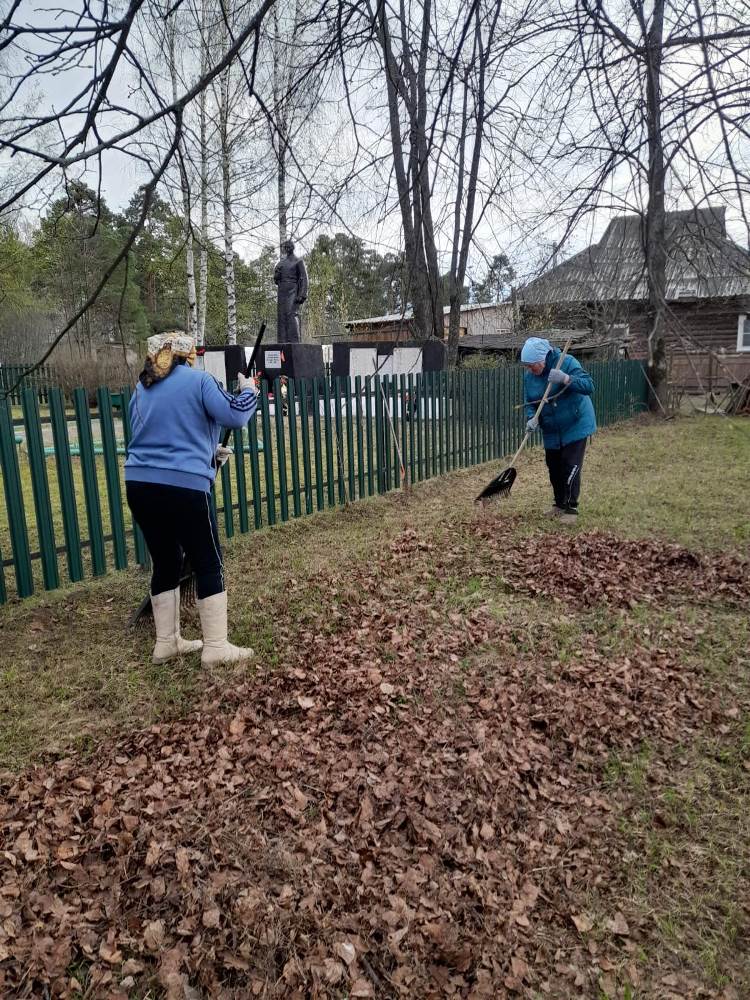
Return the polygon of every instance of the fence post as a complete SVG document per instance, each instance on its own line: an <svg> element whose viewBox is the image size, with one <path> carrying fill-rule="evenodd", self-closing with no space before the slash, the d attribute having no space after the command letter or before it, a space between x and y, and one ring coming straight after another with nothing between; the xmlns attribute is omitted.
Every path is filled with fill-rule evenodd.
<svg viewBox="0 0 750 1000"><path fill-rule="evenodd" d="M227 460L219 469L215 478L221 482L222 502L224 519L225 537L228 539L234 536L234 527L233 504L230 465ZM212 492L215 500L217 499L216 486Z"/></svg>
<svg viewBox="0 0 750 1000"><path fill-rule="evenodd" d="M132 430L129 411L131 392L129 387L123 387L120 391L122 402L122 412L123 436L126 455L132 438ZM150 564L150 558L143 534L139 526L133 521L133 528L134 550L137 564L146 569ZM59 390L50 389L50 400L51 416L54 417L52 400L53 394ZM67 445L67 422L63 424L66 447Z"/></svg>
<svg viewBox="0 0 750 1000"><path fill-rule="evenodd" d="M113 541L115 568L120 569L127 568L127 551L117 448L110 391L105 387L100 387L97 391L97 399L106 481Z"/></svg>
<svg viewBox="0 0 750 1000"><path fill-rule="evenodd" d="M328 507L335 506L335 490L333 448L333 438L331 414L331 398L329 382L326 378L323 383L324 426L326 449L326 474Z"/></svg>
<svg viewBox="0 0 750 1000"><path fill-rule="evenodd" d="M277 467L280 497L280 511L282 523L289 519L288 498L288 490L283 405L280 377L274 380L273 386L277 451Z"/></svg>
<svg viewBox="0 0 750 1000"><path fill-rule="evenodd" d="M300 391L300 415L303 455L303 464L305 499L305 509L307 514L312 514L313 508L311 454L310 450L308 400L310 392L310 383L306 378L299 381Z"/></svg>
<svg viewBox="0 0 750 1000"><path fill-rule="evenodd" d="M379 495L386 491L384 472L385 463L384 457L383 422L384 424L382 394L380 386L380 376L373 376L374 401L375 417L375 438L377 466L377 489Z"/></svg>
<svg viewBox="0 0 750 1000"><path fill-rule="evenodd" d="M375 490L375 473L373 443L373 425L375 418L374 406L376 405L372 390L372 376L365 376L365 412L366 426L365 430L366 436L367 466L367 490L370 497L374 496Z"/></svg>
<svg viewBox="0 0 750 1000"><path fill-rule="evenodd" d="M272 526L276 523L275 491L273 465L273 453L267 381L261 380L260 395L263 438L264 446L264 462L266 495L267 515L268 524Z"/></svg>
<svg viewBox="0 0 750 1000"><path fill-rule="evenodd" d="M357 446L357 476L358 498L361 499L365 496L365 465L364 442L362 423L362 389L361 376L357 375L355 378L355 411Z"/></svg>
<svg viewBox="0 0 750 1000"><path fill-rule="evenodd" d="M77 388L73 393L81 466L83 478L85 503L91 550L93 576L106 574L106 563L100 501L90 414L87 393L83 388Z"/></svg>
<svg viewBox="0 0 750 1000"><path fill-rule="evenodd" d="M297 393L294 379L289 379L287 384L288 392L287 400L288 404L289 439L292 485L292 494L294 517L300 517L302 512L301 506L297 423Z"/></svg>
<svg viewBox="0 0 750 1000"><path fill-rule="evenodd" d="M36 518L44 584L45 590L53 590L58 588L60 584L46 461L39 410L38 389L29 387L22 390L22 405Z"/></svg>
<svg viewBox="0 0 750 1000"><path fill-rule="evenodd" d="M34 592L33 577L20 472L14 432L10 398L6 397L0 400L0 464L3 474L3 481L11 540L17 593L19 597L31 596Z"/></svg>
<svg viewBox="0 0 750 1000"><path fill-rule="evenodd" d="M416 422L414 378L412 373L409 373L407 380L408 412L408 429L409 445L408 449L409 459L409 481L411 486L415 481L415 426Z"/></svg>
<svg viewBox="0 0 750 1000"><path fill-rule="evenodd" d="M446 430L446 467L447 471L454 471L453 428L452 414L453 410L453 370L449 370L445 372L445 404L446 408L445 412Z"/></svg>
<svg viewBox="0 0 750 1000"><path fill-rule="evenodd" d="M432 454L434 447L434 438L432 421L434 414L434 409L432 403L432 396L431 373L425 372L422 376L422 380L423 396L425 405L424 422L424 445L425 479L431 478L432 474Z"/></svg>
<svg viewBox="0 0 750 1000"><path fill-rule="evenodd" d="M425 396L424 391L424 373L417 373L415 380L415 395L416 409L415 413L417 445L417 478L419 482L425 478L424 473L424 425L423 412Z"/></svg>
<svg viewBox="0 0 750 1000"><path fill-rule="evenodd" d="M354 449L354 437L353 422L352 401L351 397L352 389L351 377L347 376L343 381L345 385L345 418L347 429L347 453L348 475L349 499L350 502L356 499Z"/></svg>
<svg viewBox="0 0 750 1000"><path fill-rule="evenodd" d="M239 529L241 533L249 532L248 501L245 462L245 441L243 428L234 428L232 436L238 503Z"/></svg>
<svg viewBox="0 0 750 1000"><path fill-rule="evenodd" d="M431 415L431 441L432 463L432 475L437 476L439 472L440 437L439 435L440 429L438 419L438 408L439 386L438 380L439 372L430 372L430 393L432 410Z"/></svg>
<svg viewBox="0 0 750 1000"><path fill-rule="evenodd" d="M442 477L446 470L447 449L445 441L445 433L446 429L445 418L444 395L444 371L441 370L435 373L436 385L436 400L438 428L438 472Z"/></svg>
<svg viewBox="0 0 750 1000"><path fill-rule="evenodd" d="M260 469L259 446L257 428L257 408L256 412L250 420L248 425L249 453L253 499L254 521L255 528L259 530L262 525L262 492L260 482Z"/></svg>
<svg viewBox="0 0 750 1000"><path fill-rule="evenodd" d="M334 380L334 396L335 442L336 463L338 490L338 500L342 505L346 499L346 490L345 485L346 475L344 463L344 442L341 400L343 389L343 378L337 375Z"/></svg>
<svg viewBox="0 0 750 1000"><path fill-rule="evenodd" d="M410 485L411 481L409 473L408 446L408 430L407 411L406 376L401 373L398 378L398 387L401 428L401 463L403 467L403 471L402 486Z"/></svg>
<svg viewBox="0 0 750 1000"><path fill-rule="evenodd" d="M488 448L487 455L487 460L492 460L495 456L495 406L496 402L494 388L494 370L488 370L486 374L487 410L486 411Z"/></svg>
<svg viewBox="0 0 750 1000"><path fill-rule="evenodd" d="M321 403L320 394L320 380L316 378L312 382L313 394L313 440L315 471L316 503L319 511L324 509L324 490L320 408Z"/></svg>

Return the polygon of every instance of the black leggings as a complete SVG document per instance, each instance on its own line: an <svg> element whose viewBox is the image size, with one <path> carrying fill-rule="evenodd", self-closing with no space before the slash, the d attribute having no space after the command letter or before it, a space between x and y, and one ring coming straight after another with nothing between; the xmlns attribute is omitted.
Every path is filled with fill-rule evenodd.
<svg viewBox="0 0 750 1000"><path fill-rule="evenodd" d="M572 512L577 512L581 481L581 472L587 440L585 438L571 443L559 449L546 449L545 454L551 484L553 489L555 505L559 508Z"/></svg>
<svg viewBox="0 0 750 1000"><path fill-rule="evenodd" d="M196 578L197 597L201 599L220 593L225 589L222 557L215 515L209 493L180 487L150 483L128 482L126 486L127 500L134 518L144 535L153 563L151 586L152 595L175 589L179 585L183 556L187 555Z"/></svg>

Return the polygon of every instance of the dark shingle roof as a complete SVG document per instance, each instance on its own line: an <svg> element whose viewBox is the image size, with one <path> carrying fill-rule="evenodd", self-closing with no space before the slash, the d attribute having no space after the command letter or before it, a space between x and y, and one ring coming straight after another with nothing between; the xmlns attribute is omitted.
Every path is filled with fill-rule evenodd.
<svg viewBox="0 0 750 1000"><path fill-rule="evenodd" d="M549 329L537 331L529 331L517 334L507 335L488 334L484 335L465 335L458 340L458 349L487 350L520 350L527 338L533 336L541 337L548 340L554 345L563 345L570 336L574 344L591 337L591 331L587 329L581 330L568 330Z"/></svg>
<svg viewBox="0 0 750 1000"><path fill-rule="evenodd" d="M647 297L644 254L645 224L641 215L617 217L609 225L600 241L527 284L521 294L526 304L539 305L548 303L641 300ZM750 294L750 254L731 240L726 234L725 209L721 207L667 213L667 299L672 300L683 298L716 298Z"/></svg>

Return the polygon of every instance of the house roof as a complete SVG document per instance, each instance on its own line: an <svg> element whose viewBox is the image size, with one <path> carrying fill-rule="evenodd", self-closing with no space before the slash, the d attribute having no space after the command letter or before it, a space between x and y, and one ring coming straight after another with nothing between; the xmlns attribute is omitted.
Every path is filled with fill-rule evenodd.
<svg viewBox="0 0 750 1000"><path fill-rule="evenodd" d="M402 313L396 313L347 321L346 326L351 327L359 325L376 325L388 323L410 322L413 317L413 309L409 307ZM513 307L509 301L499 303L484 303L462 304L460 308L461 315L468 312L496 310L511 312ZM450 306L444 306L443 311L446 317L450 311Z"/></svg>
<svg viewBox="0 0 750 1000"><path fill-rule="evenodd" d="M379 316L362 318L354 320L348 320L345 325L348 327L363 325L378 325L388 323L410 322L413 317L413 310L409 307L402 313L387 314Z"/></svg>
<svg viewBox="0 0 750 1000"><path fill-rule="evenodd" d="M548 340L552 345L563 346L570 337L574 346L592 337L589 329L566 330L554 328L540 331L527 331L523 333L510 335L502 334L468 335L461 337L458 343L459 350L494 350L513 351L521 349L526 339L530 336L538 336Z"/></svg>
<svg viewBox="0 0 750 1000"><path fill-rule="evenodd" d="M570 302L643 300L647 298L644 249L645 225L642 215L616 217L608 226L600 241L532 281L520 293L528 305ZM667 300L719 298L750 294L750 254L727 237L724 207L718 207L667 213Z"/></svg>

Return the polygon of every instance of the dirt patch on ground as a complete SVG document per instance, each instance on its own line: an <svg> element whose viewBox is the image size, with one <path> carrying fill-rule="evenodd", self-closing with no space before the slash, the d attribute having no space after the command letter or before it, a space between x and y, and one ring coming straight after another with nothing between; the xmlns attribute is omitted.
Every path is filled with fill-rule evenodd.
<svg viewBox="0 0 750 1000"><path fill-rule="evenodd" d="M482 603L459 607L446 580L466 580L497 558L490 546L461 541L437 551L430 541L409 530L365 568L290 585L287 606L304 603L305 613L277 630L278 649L288 649L280 667L216 692L199 713L119 742L88 765L68 758L5 781L0 791L0 993L7 997L90 996L122 1000L150 989L173 1000L201 997L416 997L594 996L616 973L649 997L719 996L719 992L673 968L645 969L636 960L650 927L622 911L591 913L592 892L605 899L621 879L615 800L603 778L613 753L634 753L645 739L656 745L676 745L706 728L738 726L741 708L728 710L692 664L696 635L686 624L626 645L617 657L603 651L596 633L581 633L574 652L562 659L552 639L521 655L514 630ZM654 574L620 563L622 577L640 594ZM551 572L543 545L521 544L514 552ZM695 571L689 561L662 569L664 581ZM589 554L612 552L609 536L596 536Z"/></svg>

